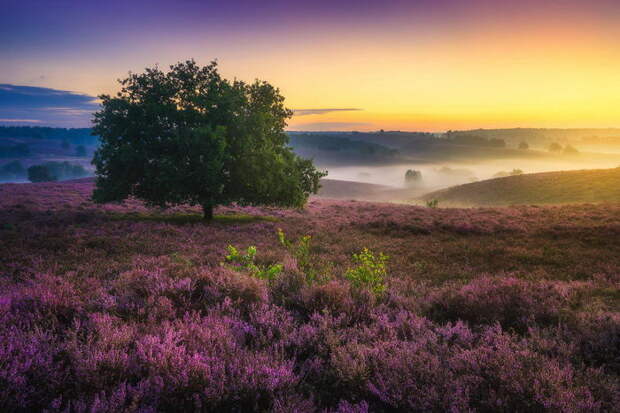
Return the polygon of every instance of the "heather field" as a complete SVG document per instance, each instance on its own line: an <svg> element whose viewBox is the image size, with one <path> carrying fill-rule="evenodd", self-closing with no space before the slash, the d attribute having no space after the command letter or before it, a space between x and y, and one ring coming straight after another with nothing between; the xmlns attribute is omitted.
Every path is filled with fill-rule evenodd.
<svg viewBox="0 0 620 413"><path fill-rule="evenodd" d="M464 209L447 209L312 198L304 211L265 208L217 208L214 223L201 222L199 209L182 207L164 211L148 209L136 201L101 206L91 203L92 180L57 183L0 185L0 411L105 412L210 411L340 412L517 411L617 411L620 399L620 204Z"/></svg>

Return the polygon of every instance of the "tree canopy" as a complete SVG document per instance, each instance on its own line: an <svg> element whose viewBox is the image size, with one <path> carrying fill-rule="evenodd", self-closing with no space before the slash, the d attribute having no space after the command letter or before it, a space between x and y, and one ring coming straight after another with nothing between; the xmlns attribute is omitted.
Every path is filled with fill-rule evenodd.
<svg viewBox="0 0 620 413"><path fill-rule="evenodd" d="M418 183L422 180L422 175L421 171L410 169L408 169L405 174L405 184L409 186L410 186L414 185Z"/></svg>
<svg viewBox="0 0 620 413"><path fill-rule="evenodd" d="M98 202L119 201L131 196L144 200L147 205L164 207L177 204L202 205L206 219L212 218L214 206L235 203L243 205L267 205L287 207L302 207L309 195L318 191L320 178L326 174L317 170L311 161L297 156L288 145L288 137L284 130L287 120L293 113L284 106L284 98L276 88L264 81L244 82L239 80L229 81L219 75L216 61L202 68L193 59L171 66L168 73L156 68L147 68L144 73L132 74L120 82L122 90L115 96L101 95L102 107L95 115L93 133L100 136L101 145L94 155L97 179L93 199Z"/></svg>
<svg viewBox="0 0 620 413"><path fill-rule="evenodd" d="M28 175L28 179L32 182L36 183L37 182L43 182L56 181L57 177L53 175L47 166L43 165L34 165L27 168Z"/></svg>
<svg viewBox="0 0 620 413"><path fill-rule="evenodd" d="M28 177L31 182L43 182L79 178L87 176L88 172L84 167L78 164L72 164L66 161L62 162L51 161L41 164L32 166L27 169Z"/></svg>

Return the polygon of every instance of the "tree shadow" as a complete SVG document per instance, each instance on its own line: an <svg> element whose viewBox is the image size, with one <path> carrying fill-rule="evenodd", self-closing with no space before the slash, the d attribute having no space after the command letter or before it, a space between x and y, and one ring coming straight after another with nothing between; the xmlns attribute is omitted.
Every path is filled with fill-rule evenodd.
<svg viewBox="0 0 620 413"><path fill-rule="evenodd" d="M194 213L184 213L164 214L150 213L132 212L130 213L115 213L109 214L109 219L117 221L150 222L167 223L179 225L202 223L207 224L215 223L222 224L241 224L259 222L275 222L279 219L269 216L241 214L219 214L214 216L212 221L208 221L204 220L202 214Z"/></svg>

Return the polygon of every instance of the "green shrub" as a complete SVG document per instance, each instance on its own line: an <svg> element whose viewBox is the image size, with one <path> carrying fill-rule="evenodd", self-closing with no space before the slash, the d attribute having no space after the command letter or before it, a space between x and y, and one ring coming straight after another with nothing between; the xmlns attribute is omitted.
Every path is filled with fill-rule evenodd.
<svg viewBox="0 0 620 413"><path fill-rule="evenodd" d="M282 264L274 264L267 266L260 266L255 263L255 259L257 252L256 246L249 246L245 254L242 254L238 249L231 245L230 244L227 248L229 254L225 258L226 262L232 264L236 269L240 269L246 271L252 276L262 279L273 280L281 273L283 268Z"/></svg>
<svg viewBox="0 0 620 413"><path fill-rule="evenodd" d="M59 162L51 161L38 165L34 165L28 168L28 179L32 182L44 182L71 179L84 177L88 175L88 171L82 166L78 164L72 164L68 162Z"/></svg>
<svg viewBox="0 0 620 413"><path fill-rule="evenodd" d="M437 208L439 203L439 200L437 199L433 199L426 201L426 206L430 208Z"/></svg>
<svg viewBox="0 0 620 413"><path fill-rule="evenodd" d="M349 280L355 288L367 288L377 295L381 295L385 290L384 280L387 274L387 269L386 264L389 257L381 253L376 257L368 248L364 248L359 254L353 254L353 260L358 266L348 269L344 277Z"/></svg>
<svg viewBox="0 0 620 413"><path fill-rule="evenodd" d="M299 238L296 243L294 243L287 239L282 229L278 227L277 232L278 239L281 245L284 246L295 259L297 263L298 268L303 272L306 277L306 281L310 284L318 280L318 275L316 270L312 265L310 250L311 235L305 235Z"/></svg>

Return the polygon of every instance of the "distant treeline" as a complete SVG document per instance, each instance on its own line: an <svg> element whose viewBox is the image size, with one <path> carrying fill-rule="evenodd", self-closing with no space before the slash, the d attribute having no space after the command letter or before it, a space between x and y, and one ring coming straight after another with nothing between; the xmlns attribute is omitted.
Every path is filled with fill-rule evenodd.
<svg viewBox="0 0 620 413"><path fill-rule="evenodd" d="M482 129L458 131L449 131L444 135L453 137L460 136L469 136L473 135L484 138L491 139L503 139L507 144L514 145L524 141L532 144L545 145L551 142L573 143L595 141L599 140L608 143L620 143L620 129L614 128L589 129L585 128L579 129L554 129L532 128L514 128L510 129Z"/></svg>
<svg viewBox="0 0 620 413"><path fill-rule="evenodd" d="M310 132L309 135L315 136L320 135L338 139L349 139L354 141L374 143L393 149L400 149L405 148L412 144L418 145L426 143L430 143L437 140L435 134L424 132L412 132L390 131L381 131L372 132L359 132L355 131L351 132ZM294 134L290 133L291 137Z"/></svg>
<svg viewBox="0 0 620 413"><path fill-rule="evenodd" d="M506 147L506 143L504 139L501 139L493 137L488 137L480 135L474 133L470 133L454 132L450 131L445 134L445 139L449 142L454 144L463 145L483 146L488 147L495 147L502 148Z"/></svg>
<svg viewBox="0 0 620 413"><path fill-rule="evenodd" d="M421 132L380 131L376 132L330 132L320 133L316 132L306 133L291 133L290 137L300 137L314 145L324 145L331 150L340 150L344 147L348 148L356 146L361 148L363 144L378 145L383 148L404 149L414 147L418 149L436 145L464 145L484 147L506 147L506 142L502 139L477 134L472 132L450 131L444 134L436 134ZM293 147L299 141L295 140Z"/></svg>
<svg viewBox="0 0 620 413"><path fill-rule="evenodd" d="M30 138L37 139L68 140L71 144L86 145L92 145L97 144L98 138L92 135L92 128L65 128L43 127L19 126L0 126L0 138Z"/></svg>
<svg viewBox="0 0 620 413"><path fill-rule="evenodd" d="M294 134L289 134L290 138L290 145L294 148L298 148L315 149L321 151L344 152L348 152L356 154L360 156L381 157L393 157L397 155L398 151L379 144L357 140L353 140L345 137L335 137L329 134L303 133L296 133Z"/></svg>

